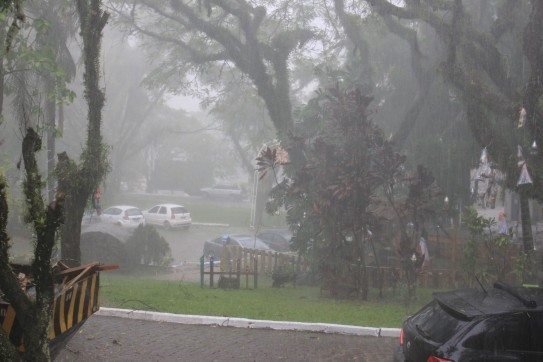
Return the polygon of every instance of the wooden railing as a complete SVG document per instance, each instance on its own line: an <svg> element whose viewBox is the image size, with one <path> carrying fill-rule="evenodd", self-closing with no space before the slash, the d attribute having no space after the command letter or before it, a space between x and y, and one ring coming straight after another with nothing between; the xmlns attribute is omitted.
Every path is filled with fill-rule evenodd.
<svg viewBox="0 0 543 362"><path fill-rule="evenodd" d="M226 272L236 269L235 261L240 260L241 264L241 270L255 272L255 264L257 273L262 274L270 274L275 270L280 269L297 272L304 272L308 270L308 262L302 257L295 253L287 253L250 249L243 248L239 246L226 246L223 250L220 257L220 270Z"/></svg>
<svg viewBox="0 0 543 362"><path fill-rule="evenodd" d="M459 270L445 269L430 269L422 273L417 274L418 285L421 287L437 289L444 288L454 288L461 279L461 274ZM381 267L367 266L366 269L368 276L370 286L379 289L396 288L401 280L405 280L402 269L398 267Z"/></svg>

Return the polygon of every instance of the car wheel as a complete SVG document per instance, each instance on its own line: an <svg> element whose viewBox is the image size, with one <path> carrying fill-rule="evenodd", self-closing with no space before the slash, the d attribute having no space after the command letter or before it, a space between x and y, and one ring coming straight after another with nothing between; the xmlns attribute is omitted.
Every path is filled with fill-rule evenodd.
<svg viewBox="0 0 543 362"><path fill-rule="evenodd" d="M163 225L166 230L170 230L171 228L171 224L167 221L165 221Z"/></svg>

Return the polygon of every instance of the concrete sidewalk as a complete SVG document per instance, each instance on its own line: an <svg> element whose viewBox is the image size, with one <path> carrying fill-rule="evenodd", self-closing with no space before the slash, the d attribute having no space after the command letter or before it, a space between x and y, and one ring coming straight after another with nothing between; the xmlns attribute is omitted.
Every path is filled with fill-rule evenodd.
<svg viewBox="0 0 543 362"><path fill-rule="evenodd" d="M246 328L219 327L215 325L193 325L152 320L133 319L99 315L91 316L54 360L59 361L280 361L353 361L391 361L394 350L398 344L398 338L352 335L299 331Z"/></svg>

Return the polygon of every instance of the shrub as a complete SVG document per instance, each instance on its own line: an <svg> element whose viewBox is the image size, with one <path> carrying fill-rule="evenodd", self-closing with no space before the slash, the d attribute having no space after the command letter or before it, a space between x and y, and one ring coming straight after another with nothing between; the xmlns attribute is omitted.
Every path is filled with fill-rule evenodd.
<svg viewBox="0 0 543 362"><path fill-rule="evenodd" d="M168 243L158 232L154 226L148 225L143 226L139 225L135 230L132 236L126 241L126 247L128 259L130 264L137 264L150 265L165 266L169 265L172 259L171 256L171 251Z"/></svg>

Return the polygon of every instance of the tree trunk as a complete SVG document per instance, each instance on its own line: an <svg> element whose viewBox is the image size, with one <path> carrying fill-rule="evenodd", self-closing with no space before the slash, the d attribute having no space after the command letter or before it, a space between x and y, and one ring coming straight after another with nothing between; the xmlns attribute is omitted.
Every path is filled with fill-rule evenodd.
<svg viewBox="0 0 543 362"><path fill-rule="evenodd" d="M65 203L65 209L66 215L72 215L69 217L65 217L65 222L61 230L61 258L68 266L77 266L81 264L81 251L80 247L81 223L85 209L86 204L84 200L79 200L68 197ZM77 243L73 241L77 239Z"/></svg>
<svg viewBox="0 0 543 362"><path fill-rule="evenodd" d="M77 0L77 10L79 17L81 30L80 34L83 40L83 55L85 67L84 80L85 90L84 94L88 105L88 122L86 146L81 157L81 165L77 166L65 153L59 155L58 173L59 177L59 190L66 195L66 205L65 224L62 231L61 240L62 255L70 265L78 265L81 259L80 248L80 235L82 218L87 203L101 183L108 170L107 151L102 142L101 128L102 112L105 96L100 86L100 53L102 34L108 19L109 14L101 10L101 0Z"/></svg>
<svg viewBox="0 0 543 362"><path fill-rule="evenodd" d="M529 205L528 190L523 190L521 189L519 193L520 203L521 218L522 228L522 238L524 251L526 254L530 254L534 251L531 223L531 218ZM523 187L530 187L528 186L520 186Z"/></svg>
<svg viewBox="0 0 543 362"><path fill-rule="evenodd" d="M48 78L45 82L45 91L48 96L46 101L45 108L47 155L47 189L48 201L49 203L53 202L55 194L55 163L56 147L55 135L56 131L55 108L55 103L51 96L54 92L54 83Z"/></svg>

